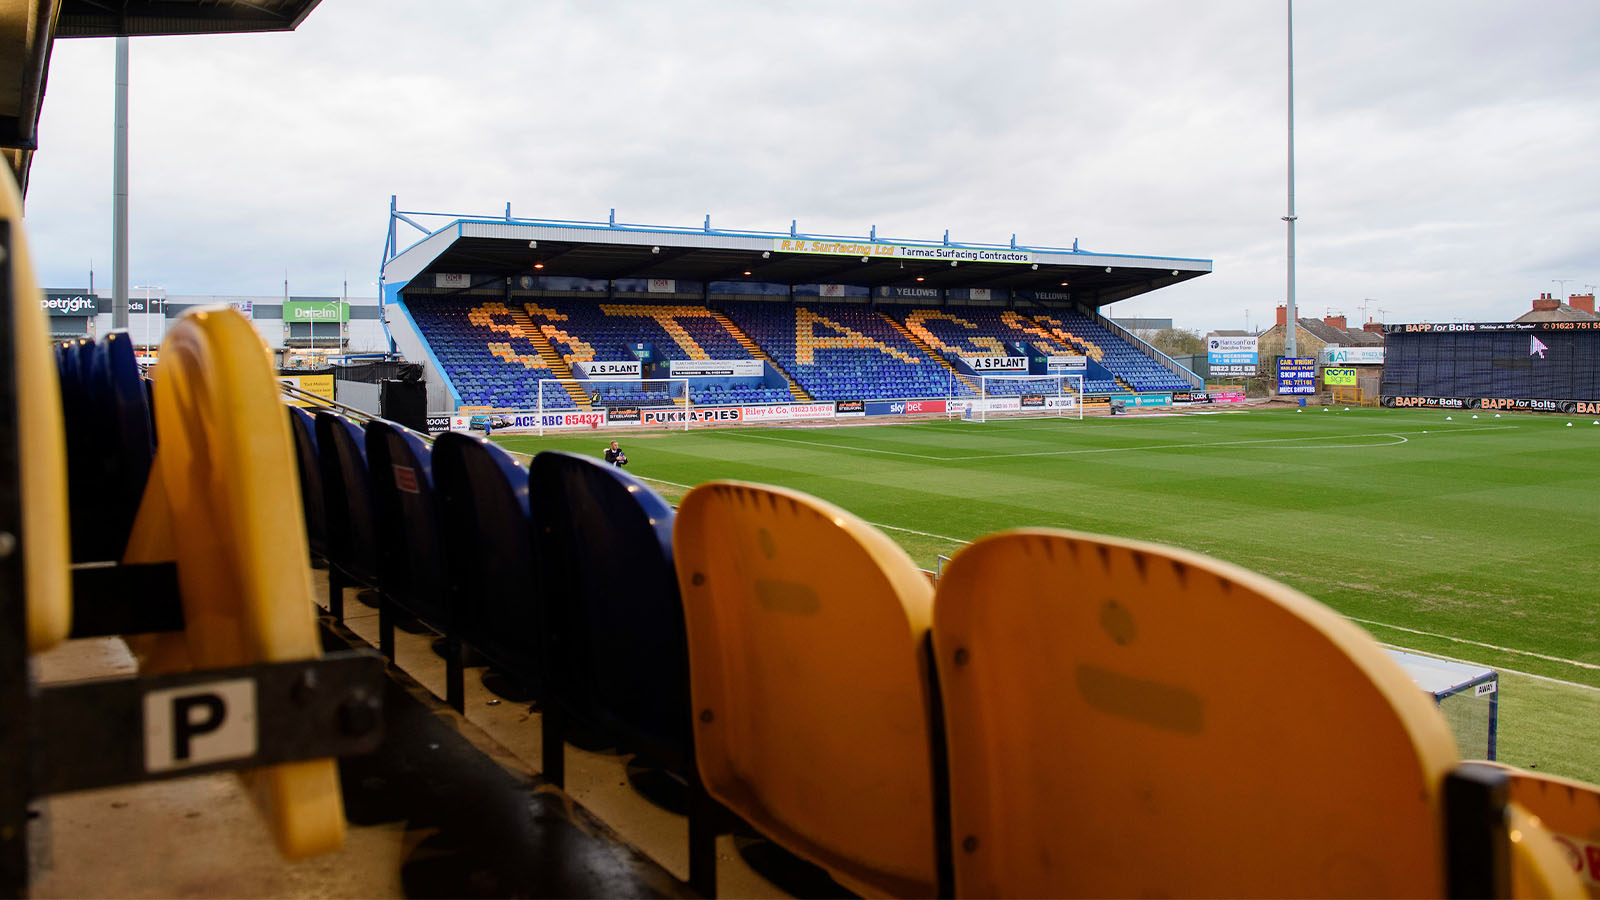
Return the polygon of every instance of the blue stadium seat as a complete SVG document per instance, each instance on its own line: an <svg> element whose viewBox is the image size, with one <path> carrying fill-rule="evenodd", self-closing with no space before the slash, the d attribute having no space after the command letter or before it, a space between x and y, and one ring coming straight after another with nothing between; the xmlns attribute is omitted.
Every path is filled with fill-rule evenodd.
<svg viewBox="0 0 1600 900"><path fill-rule="evenodd" d="M539 607L544 592L534 563L531 536L527 470L496 444L482 437L460 432L441 433L433 447L433 474L441 532L441 551L455 624L462 640L525 691L539 697L543 690L542 614Z"/></svg>
<svg viewBox="0 0 1600 900"><path fill-rule="evenodd" d="M433 489L431 449L420 435L394 423L379 419L368 422L365 428L369 488L377 553L377 567L381 598L379 613L380 652L392 662L395 658L393 630L396 607L445 637L446 701L460 712L464 709L463 661L444 575L438 514Z"/></svg>
<svg viewBox="0 0 1600 900"><path fill-rule="evenodd" d="M296 445L296 455L309 548L313 558L326 560L327 550L324 499L314 417L305 408L285 403Z"/></svg>
<svg viewBox="0 0 1600 900"><path fill-rule="evenodd" d="M329 611L337 621L343 618L343 589L349 585L377 589L379 585L376 538L368 479L365 432L344 415L324 410L315 414L317 443L324 498L329 584Z"/></svg>
<svg viewBox="0 0 1600 900"><path fill-rule="evenodd" d="M671 545L673 510L641 480L588 456L549 451L536 455L530 467L529 486L537 559L543 587L549 680L546 688L559 710L599 728L678 773L686 773L691 763L687 650ZM560 750L545 759L545 772L561 773Z"/></svg>

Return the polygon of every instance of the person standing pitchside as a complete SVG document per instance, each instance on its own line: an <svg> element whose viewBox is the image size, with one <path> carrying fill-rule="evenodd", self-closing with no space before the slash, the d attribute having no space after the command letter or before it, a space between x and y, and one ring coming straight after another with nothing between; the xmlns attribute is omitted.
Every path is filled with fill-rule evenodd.
<svg viewBox="0 0 1600 900"><path fill-rule="evenodd" d="M628 460L626 455L621 449L617 441L612 441L609 446L604 450L605 461L609 464L621 467L627 465Z"/></svg>

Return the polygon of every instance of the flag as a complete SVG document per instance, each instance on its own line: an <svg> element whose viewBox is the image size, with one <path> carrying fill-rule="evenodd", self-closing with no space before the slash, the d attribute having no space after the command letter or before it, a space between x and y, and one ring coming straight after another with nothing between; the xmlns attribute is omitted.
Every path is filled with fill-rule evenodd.
<svg viewBox="0 0 1600 900"><path fill-rule="evenodd" d="M1535 336L1530 335L1530 356L1536 355L1545 360L1545 351L1549 348Z"/></svg>

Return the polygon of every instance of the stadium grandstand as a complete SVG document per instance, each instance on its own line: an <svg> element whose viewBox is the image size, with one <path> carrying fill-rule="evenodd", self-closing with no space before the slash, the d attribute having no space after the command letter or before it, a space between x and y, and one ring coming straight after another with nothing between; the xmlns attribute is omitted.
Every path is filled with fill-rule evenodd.
<svg viewBox="0 0 1600 900"><path fill-rule="evenodd" d="M316 339L293 326L333 320L340 347L357 331L330 297L252 319L241 303L198 304L159 328L159 362L143 372L132 329L90 334L92 295L39 289L22 214L22 191L50 42L56 34L146 34L294 28L316 0L41 0L0 6L0 24L24 65L0 70L13 172L0 176L0 868L5 896L1401 896L1600 897L1600 787L1460 756L1485 735L1448 717L1495 726L1496 673L1429 659L1427 688L1363 629L1300 591L1206 554L1131 539L1028 526L985 534L932 572L860 515L799 490L718 476L693 486L646 479L544 440L531 455L454 426L461 413L550 409L563 423L602 424L624 410L790 410L825 415L992 396L991 377L1078 385L1084 395L1158 400L1202 383L1098 312L1104 305L1210 272L1209 261L1040 247L824 236L451 216L402 249L396 227L425 216L391 209L377 321L392 352L422 366L445 429L390 420L282 382L271 352ZM1557 324L1390 331L1402 355L1411 333L1532 340L1560 359L1593 346L1561 343ZM1493 362L1534 345L1461 345L1480 367L1544 379L1541 368ZM965 422L851 430L978 436ZM943 506L982 506L988 495L941 494ZM1147 420L1186 428L1251 416ZM77 322L53 333L54 300ZM733 430L649 439L742 438ZM1084 421L1027 424L1088 432Z"/></svg>
<svg viewBox="0 0 1600 900"><path fill-rule="evenodd" d="M882 238L761 232L682 228L521 218L471 218L398 210L393 199L381 285L393 347L410 359L427 362L430 413L591 409L613 405L669 404L673 399L652 380L689 378L687 405L719 407L971 398L982 375L1075 373L1089 398L1201 390L1203 379L1097 312L1101 306L1203 275L1212 269L1207 260L1088 252L1078 249ZM402 224L423 232L411 246L399 247ZM540 381L557 381L562 389L540 391Z"/></svg>

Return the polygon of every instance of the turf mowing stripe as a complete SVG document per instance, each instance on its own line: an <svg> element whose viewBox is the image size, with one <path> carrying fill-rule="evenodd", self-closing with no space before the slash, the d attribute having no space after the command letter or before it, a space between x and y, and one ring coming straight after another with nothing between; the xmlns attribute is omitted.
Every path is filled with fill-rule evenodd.
<svg viewBox="0 0 1600 900"><path fill-rule="evenodd" d="M1383 642L1379 642L1383 647L1432 658L1491 669L1498 673L1505 673L1552 683L1565 687L1578 688L1588 691L1600 692L1600 687L1565 680L1514 669L1491 665L1477 661L1455 658L1432 652Z"/></svg>
<svg viewBox="0 0 1600 900"><path fill-rule="evenodd" d="M1320 437L1310 436L1180 444L1158 444L1140 447L1095 448L957 457L939 457L939 461L971 461L989 459L1087 454L1178 449L1200 449L1212 447L1327 440L1347 440L1353 438L1386 437L1436 433L1425 430L1418 431L1328 435ZM1458 429L1450 432L1438 431L1437 434L1459 434L1477 431L1514 429L1520 427L1513 425L1496 426L1475 426ZM1367 446L1388 446L1384 445L1362 445Z"/></svg>
<svg viewBox="0 0 1600 900"><path fill-rule="evenodd" d="M963 545L970 543L970 541L887 524L869 522L868 524L878 528L894 530L907 533L946 541L954 544ZM692 486L655 478L643 476L636 476L643 480L678 488L690 490Z"/></svg>
<svg viewBox="0 0 1600 900"><path fill-rule="evenodd" d="M1354 438L1391 437L1434 433L1427 430L1297 437L1175 444L1154 444L1146 446L1078 449L958 456L937 456L857 446L849 446L728 430L709 433L820 447L841 451L857 451L943 462L1110 453L1186 449L1328 440L1348 440ZM1516 429L1521 426L1512 425L1490 426L1468 426L1448 431L1438 430L1437 434L1461 434L1481 431ZM1360 445L1355 449L1386 445ZM1329 445L1329 449L1337 449L1336 445ZM1289 447L1281 449L1300 449Z"/></svg>
<svg viewBox="0 0 1600 900"><path fill-rule="evenodd" d="M1351 621L1453 642L1476 646L1496 651L1520 655L1591 670L1600 670L1600 665L1548 655L1461 638L1404 627L1376 621L1347 616Z"/></svg>

